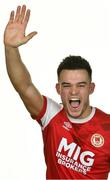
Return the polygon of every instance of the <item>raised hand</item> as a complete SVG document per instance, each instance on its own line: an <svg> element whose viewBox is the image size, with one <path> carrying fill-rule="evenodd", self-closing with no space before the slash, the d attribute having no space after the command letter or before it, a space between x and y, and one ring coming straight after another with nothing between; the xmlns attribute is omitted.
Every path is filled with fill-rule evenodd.
<svg viewBox="0 0 110 180"><path fill-rule="evenodd" d="M37 32L34 32L36 31L30 33L26 36L25 37L25 32L30 16L30 11L28 8L26 11L26 7L24 4L22 7L20 6L17 7L16 13L13 11L11 11L11 12L8 24L7 24L4 34L4 44L7 46L13 47L17 47L28 42L33 36L37 34Z"/></svg>

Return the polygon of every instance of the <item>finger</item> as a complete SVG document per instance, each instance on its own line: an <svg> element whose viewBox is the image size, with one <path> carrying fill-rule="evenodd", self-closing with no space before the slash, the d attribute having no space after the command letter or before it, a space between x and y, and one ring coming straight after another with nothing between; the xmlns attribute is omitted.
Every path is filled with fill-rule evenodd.
<svg viewBox="0 0 110 180"><path fill-rule="evenodd" d="M14 11L11 11L10 16L9 23L12 23L14 19Z"/></svg>
<svg viewBox="0 0 110 180"><path fill-rule="evenodd" d="M33 32L32 32L25 37L25 44L27 42L37 34L37 32L35 31Z"/></svg>
<svg viewBox="0 0 110 180"><path fill-rule="evenodd" d="M16 12L15 21L18 21L19 19L21 8L21 6L18 6Z"/></svg>
<svg viewBox="0 0 110 180"><path fill-rule="evenodd" d="M30 17L30 10L28 9L25 16L24 20L23 24L24 23L26 29L26 27Z"/></svg>
<svg viewBox="0 0 110 180"><path fill-rule="evenodd" d="M18 21L22 23L24 19L26 11L26 7L27 6L23 5L21 11L21 15L20 13L19 20Z"/></svg>

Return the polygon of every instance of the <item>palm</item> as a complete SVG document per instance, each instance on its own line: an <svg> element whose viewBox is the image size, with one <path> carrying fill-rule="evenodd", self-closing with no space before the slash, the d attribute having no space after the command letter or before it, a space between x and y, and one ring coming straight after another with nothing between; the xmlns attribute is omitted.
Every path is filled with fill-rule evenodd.
<svg viewBox="0 0 110 180"><path fill-rule="evenodd" d="M5 32L5 39L4 39L6 44L13 46L19 46L21 43L22 45L25 39L25 35L23 34L25 34L25 30L23 26L22 25L17 23L12 23L14 24L8 24Z"/></svg>
<svg viewBox="0 0 110 180"><path fill-rule="evenodd" d="M17 9L15 17L14 18L14 13L12 10L10 17L10 19L6 27L4 35L4 43L9 46L13 47L17 47L25 43L30 39L37 33L35 32L30 33L28 36L25 36L25 30L30 16L30 12L28 9L26 12L26 6L23 6L21 10L21 8L20 5Z"/></svg>

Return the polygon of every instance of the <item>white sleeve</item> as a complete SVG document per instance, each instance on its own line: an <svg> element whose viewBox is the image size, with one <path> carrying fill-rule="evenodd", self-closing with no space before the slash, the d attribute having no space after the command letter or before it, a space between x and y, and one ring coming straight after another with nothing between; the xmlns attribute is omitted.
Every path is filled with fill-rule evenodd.
<svg viewBox="0 0 110 180"><path fill-rule="evenodd" d="M42 118L41 119L41 123L43 128L42 129L43 131L45 127L49 124L52 119L57 113L61 111L62 107L62 106L51 99L47 97L46 96L47 100L46 110Z"/></svg>

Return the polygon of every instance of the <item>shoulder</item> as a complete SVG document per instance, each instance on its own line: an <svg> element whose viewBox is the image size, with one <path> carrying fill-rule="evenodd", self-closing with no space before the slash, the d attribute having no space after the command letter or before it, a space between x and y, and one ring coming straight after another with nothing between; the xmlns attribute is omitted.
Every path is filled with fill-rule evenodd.
<svg viewBox="0 0 110 180"><path fill-rule="evenodd" d="M110 114L107 113L98 108L96 108L96 115L102 117L100 118L109 119L110 121Z"/></svg>
<svg viewBox="0 0 110 180"><path fill-rule="evenodd" d="M100 126L101 126L105 133L106 130L106 132L110 132L110 114L108 114L103 111L99 109L96 109L96 117L95 115L96 119L96 120Z"/></svg>
<svg viewBox="0 0 110 180"><path fill-rule="evenodd" d="M52 99L48 97L45 97L44 95L44 104L42 109L38 116L37 115L36 120L40 123L43 128L47 126L50 122L62 109L63 108L61 104L58 103Z"/></svg>

